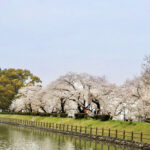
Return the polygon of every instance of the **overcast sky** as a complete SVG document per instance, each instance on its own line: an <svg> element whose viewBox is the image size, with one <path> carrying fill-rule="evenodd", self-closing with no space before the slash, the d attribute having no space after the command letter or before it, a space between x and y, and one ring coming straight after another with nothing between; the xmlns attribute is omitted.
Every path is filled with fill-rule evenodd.
<svg viewBox="0 0 150 150"><path fill-rule="evenodd" d="M36 75L40 77L45 84L68 72L75 72L79 73L84 72L94 75L101 76L105 75L110 82L120 84L128 78L132 78L140 74L141 70L141 66L144 56L150 54L150 0L0 0L0 64L1 68L11 68L9 67L28 69Z"/></svg>

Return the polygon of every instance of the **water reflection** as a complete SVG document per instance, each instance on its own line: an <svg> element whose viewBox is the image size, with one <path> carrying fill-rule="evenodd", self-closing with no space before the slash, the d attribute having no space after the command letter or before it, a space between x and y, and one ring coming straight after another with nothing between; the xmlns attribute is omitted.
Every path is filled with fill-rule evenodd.
<svg viewBox="0 0 150 150"><path fill-rule="evenodd" d="M133 150L133 148L128 148L120 147L116 145L109 144L100 142L100 143L95 142L85 139L76 137L57 134L46 132L42 132L39 130L34 130L18 127L11 126L7 125L1 125L0 123L0 150L2 149L3 150Z"/></svg>

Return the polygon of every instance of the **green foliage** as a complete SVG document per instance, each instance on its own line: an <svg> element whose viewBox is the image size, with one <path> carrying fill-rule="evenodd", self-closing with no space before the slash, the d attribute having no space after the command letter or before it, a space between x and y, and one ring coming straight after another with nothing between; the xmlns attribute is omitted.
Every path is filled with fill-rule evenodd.
<svg viewBox="0 0 150 150"><path fill-rule="evenodd" d="M50 113L46 113L34 112L1 112L0 114L5 114L18 115L23 115L36 116L42 116L40 117L44 116L47 117L45 116L50 116L51 114Z"/></svg>
<svg viewBox="0 0 150 150"><path fill-rule="evenodd" d="M65 118L68 117L68 114L64 113L51 113L51 116L54 117L61 117Z"/></svg>
<svg viewBox="0 0 150 150"><path fill-rule="evenodd" d="M52 118L53 117L57 117L59 115L56 113L51 113Z"/></svg>
<svg viewBox="0 0 150 150"><path fill-rule="evenodd" d="M100 120L103 121L108 121L110 119L110 115L101 115L101 116Z"/></svg>
<svg viewBox="0 0 150 150"><path fill-rule="evenodd" d="M68 114L64 113L62 113L61 112L60 117L64 118L68 117Z"/></svg>
<svg viewBox="0 0 150 150"><path fill-rule="evenodd" d="M88 115L84 113L76 113L75 116L76 119L82 119L86 118L87 120L88 116Z"/></svg>
<svg viewBox="0 0 150 150"><path fill-rule="evenodd" d="M99 115L94 115L93 119L100 120L101 116Z"/></svg>
<svg viewBox="0 0 150 150"><path fill-rule="evenodd" d="M48 117L52 114L48 113L36 113L35 116L39 115L40 116L44 116L42 117L46 116Z"/></svg>
<svg viewBox="0 0 150 150"><path fill-rule="evenodd" d="M149 123L150 123L150 118L147 118L143 121Z"/></svg>
<svg viewBox="0 0 150 150"><path fill-rule="evenodd" d="M110 120L110 115L106 115L105 114L101 115L94 115L94 119L103 121L107 121Z"/></svg>
<svg viewBox="0 0 150 150"><path fill-rule="evenodd" d="M29 115L35 116L48 117L52 116L53 117L60 117L64 118L68 117L68 114L64 113L59 113L61 114L57 113L47 113L33 112L1 112L0 114L5 114L18 115L27 115L31 116Z"/></svg>
<svg viewBox="0 0 150 150"><path fill-rule="evenodd" d="M36 76L35 76L28 70L16 69L10 68L12 69L3 69L5 70L0 69L0 109L7 110L8 110L11 103L14 98L18 92L18 91L20 88L32 83L33 84L41 82L40 78Z"/></svg>

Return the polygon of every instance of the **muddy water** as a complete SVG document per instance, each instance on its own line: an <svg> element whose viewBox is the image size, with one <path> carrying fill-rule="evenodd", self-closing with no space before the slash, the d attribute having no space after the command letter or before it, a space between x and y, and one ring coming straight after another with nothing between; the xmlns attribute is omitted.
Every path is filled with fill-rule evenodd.
<svg viewBox="0 0 150 150"><path fill-rule="evenodd" d="M86 139L77 137L62 135L61 134L49 133L38 130L28 129L20 127L16 127L2 124L0 124L0 150L133 150L133 148L124 147L120 147L120 146L107 143L100 142L90 141Z"/></svg>

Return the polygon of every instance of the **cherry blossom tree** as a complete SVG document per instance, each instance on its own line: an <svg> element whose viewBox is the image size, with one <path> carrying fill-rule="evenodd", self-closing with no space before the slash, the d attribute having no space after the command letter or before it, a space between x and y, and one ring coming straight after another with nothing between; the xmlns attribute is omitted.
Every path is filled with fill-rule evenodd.
<svg viewBox="0 0 150 150"><path fill-rule="evenodd" d="M29 85L20 89L16 99L12 102L11 109L13 111L39 112L52 113L66 113L73 117L75 113L84 113L85 110L88 110L88 115L93 115L93 112L95 109L98 115L101 112L105 114L111 112L115 119L119 119L126 120L130 119L139 120L143 120L150 117L150 56L145 58L145 62L143 66L143 70L140 76L126 81L122 85L118 86L110 83L103 77L92 76L88 74L84 73L80 74L74 73L69 73L65 75L60 77L56 80L47 86L43 88L39 85Z"/></svg>
<svg viewBox="0 0 150 150"><path fill-rule="evenodd" d="M41 85L37 85L29 84L29 85L20 89L17 96L16 95L16 99L13 101L11 106L10 107L11 110L18 112L22 111L29 112L34 112L36 107L34 106L36 106L35 101L35 97L36 93L40 91L41 89Z"/></svg>

